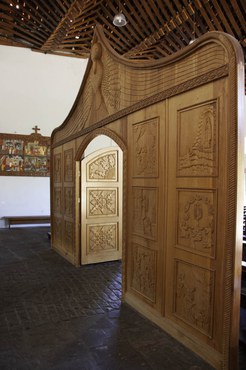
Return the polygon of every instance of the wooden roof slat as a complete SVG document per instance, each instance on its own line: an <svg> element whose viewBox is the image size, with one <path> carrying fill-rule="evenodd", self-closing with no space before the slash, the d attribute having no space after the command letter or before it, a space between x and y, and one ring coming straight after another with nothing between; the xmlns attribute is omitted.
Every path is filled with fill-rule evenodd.
<svg viewBox="0 0 246 370"><path fill-rule="evenodd" d="M29 3L28 6L27 8L27 6L20 8L20 9L17 14L21 17L25 17L24 18L28 17L29 20L33 19L38 23L42 23L41 20L42 17L44 22L45 23L47 24L47 28L50 28L50 25L46 18L41 15L40 13L41 9L39 7L38 10L31 4L33 3ZM36 16L38 13L39 17Z"/></svg>
<svg viewBox="0 0 246 370"><path fill-rule="evenodd" d="M101 24L104 28L107 36L112 47L119 53L131 58L150 59L162 57L173 53L185 47L194 36L198 37L207 32L216 30L226 32L238 39L244 51L246 59L246 13L245 0L123 0L5 0L0 0L0 45L13 45L30 47L32 43L34 49L43 52L56 53L63 49L66 55L70 55L75 57L88 55L91 47L95 24ZM127 19L126 27L118 28L113 25L113 17L119 10L123 11Z"/></svg>
<svg viewBox="0 0 246 370"><path fill-rule="evenodd" d="M141 19L135 9L130 2L127 4L128 10L129 8L128 16L129 22L130 20L133 24L138 34L140 35L141 39L144 39L146 37L147 33L146 31L144 34L145 27L143 30L140 26L139 28L139 22L141 22Z"/></svg>
<svg viewBox="0 0 246 370"><path fill-rule="evenodd" d="M154 10L156 17L157 17L160 24L161 25L157 25L157 28L161 27L159 26L162 25L163 21L163 18L160 13L156 5L154 0L149 0L150 3L153 10Z"/></svg>
<svg viewBox="0 0 246 370"><path fill-rule="evenodd" d="M115 37L113 33L111 32L113 31L111 31L106 28L104 28L105 33L108 34L109 39L110 41L114 40L116 45L115 46L119 47L119 45L122 49L123 50L127 49L127 41L124 37L124 39L126 42L123 41L122 37L118 38L120 37Z"/></svg>
<svg viewBox="0 0 246 370"><path fill-rule="evenodd" d="M223 6L225 10L225 14L226 14L228 18L229 16L230 21L232 24L232 26L236 32L239 37L242 36L242 33L239 27L237 19L234 17L231 11L231 10L227 4L228 3L223 3ZM246 20L245 18L244 24L246 24Z"/></svg>
<svg viewBox="0 0 246 370"><path fill-rule="evenodd" d="M214 20L214 23L216 27L215 29L219 30L220 31L224 32L224 31L223 27L222 27L220 22L216 16L210 4L208 3L210 2L206 2L205 4L204 2L204 7L206 10L209 17Z"/></svg>
<svg viewBox="0 0 246 370"><path fill-rule="evenodd" d="M151 21L149 21L147 14L145 12L143 6L142 8L143 2L144 1L140 1L136 0L139 2L135 2L135 4L140 12L141 14L142 19L141 20L139 26L140 27L144 28L145 27L150 30L151 34L152 33L156 30L155 29Z"/></svg>
<svg viewBox="0 0 246 370"><path fill-rule="evenodd" d="M65 14L69 8L69 6L66 8L62 2L63 1L57 0L57 3Z"/></svg>
<svg viewBox="0 0 246 370"><path fill-rule="evenodd" d="M214 0L214 3L215 7L219 14L221 20L222 20L226 30L226 32L232 34L233 32L229 23L226 18L224 14L223 9L218 3L217 0Z"/></svg>
<svg viewBox="0 0 246 370"><path fill-rule="evenodd" d="M41 8L45 15L54 26L56 26L59 21L60 17L58 17L52 10L52 15L50 14L51 12L51 10L49 6L48 6L46 1L44 0L39 0L40 2L43 6L43 8L39 3L39 7Z"/></svg>
<svg viewBox="0 0 246 370"><path fill-rule="evenodd" d="M183 20L183 26L185 29L190 38L194 37L195 36L195 32L199 37L201 34L198 28L194 26L196 26L196 24L195 13L193 9L193 7L191 11L190 5L192 5L189 3L187 8L184 8L181 6L179 1L176 2L180 16ZM174 11L173 7L170 1L167 1L168 4L172 10L172 12ZM190 12L192 12L192 16L191 17Z"/></svg>
<svg viewBox="0 0 246 370"><path fill-rule="evenodd" d="M117 35L120 40L122 40L125 45L123 44L121 45L126 48L129 43L129 39L131 39L131 33L126 29L128 28L120 27L122 28L114 27L113 26L112 32ZM104 21L105 25L106 25L110 28L111 28L112 22L113 17L112 16L108 11L109 10L105 9L105 15L106 13L109 17L110 21L106 18L102 18ZM125 28L122 30L120 29Z"/></svg>
<svg viewBox="0 0 246 370"><path fill-rule="evenodd" d="M40 46L40 42L38 42L32 38L30 36L29 38L29 34L30 33L26 32L25 39L23 39L23 33L18 31L15 31L15 35L19 38L23 40L23 43L22 41L18 39L18 43L25 44L24 41L26 41L33 45L36 45L38 47ZM13 34L12 36L13 32L12 28L10 29L6 28L6 31L10 31L9 36L11 36L11 40L13 36ZM4 30L5 30L4 26L3 29Z"/></svg>
<svg viewBox="0 0 246 370"><path fill-rule="evenodd" d="M211 22L211 18L209 17L200 0L195 0L194 3L199 10L200 10L201 14L206 22L208 26L208 27L211 31L216 29L215 28L214 24Z"/></svg>
<svg viewBox="0 0 246 370"><path fill-rule="evenodd" d="M238 4L238 1L234 0L231 1L234 11L235 10L237 16L240 22L240 23L243 27L244 31L246 30L246 15L245 13L245 17L242 13L240 8Z"/></svg>
<svg viewBox="0 0 246 370"><path fill-rule="evenodd" d="M128 44L128 40L131 36L131 34L127 28L125 27L121 27L121 28L113 26L112 28L113 17L114 17L108 10L108 9L103 6L102 7L105 12L105 16L101 16L100 18L105 24L106 25L120 38L122 38L126 44ZM108 19L107 17L108 15Z"/></svg>
<svg viewBox="0 0 246 370"><path fill-rule="evenodd" d="M205 33L207 32L207 28L204 24L203 20L199 14L198 9L196 6L195 1L192 3L191 4L188 0L184 0L184 3L187 9L189 9L189 12L191 12L191 18L193 15L193 20L195 20L198 24L201 29L202 32Z"/></svg>
<svg viewBox="0 0 246 370"><path fill-rule="evenodd" d="M182 24L183 32L187 32L185 33L188 34L190 40L192 37L192 32L188 26L187 27L186 21L188 18L187 13L184 17L183 10L182 8L181 11L178 13L181 20L182 20ZM172 19L174 24L177 25L175 21L176 17L177 17L177 13L173 7L173 3L167 0L166 3L167 6L169 10L171 15L172 15L171 18ZM170 15L169 18L170 20Z"/></svg>
<svg viewBox="0 0 246 370"><path fill-rule="evenodd" d="M144 7L146 11L146 15L151 21L152 23L153 21L154 27L154 31L157 27L157 30L160 26L156 20L155 17L155 13L152 12L152 6L150 6L150 1L146 2L144 1L142 2Z"/></svg>
<svg viewBox="0 0 246 370"><path fill-rule="evenodd" d="M70 24L69 25L71 15L74 11L74 7L78 0L73 0L69 8L63 17L60 21L56 28L50 36L46 41L42 47L43 50L47 50L51 48L53 46L51 45L56 45L59 41L59 43L64 39L66 32L69 28Z"/></svg>

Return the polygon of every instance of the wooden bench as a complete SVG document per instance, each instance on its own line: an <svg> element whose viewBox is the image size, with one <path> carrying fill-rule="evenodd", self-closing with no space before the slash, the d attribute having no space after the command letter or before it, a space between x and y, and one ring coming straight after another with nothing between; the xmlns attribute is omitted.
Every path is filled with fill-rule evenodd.
<svg viewBox="0 0 246 370"><path fill-rule="evenodd" d="M9 229L11 225L15 225L34 224L50 224L50 216L46 215L42 216L6 216L2 218L5 219L9 227Z"/></svg>

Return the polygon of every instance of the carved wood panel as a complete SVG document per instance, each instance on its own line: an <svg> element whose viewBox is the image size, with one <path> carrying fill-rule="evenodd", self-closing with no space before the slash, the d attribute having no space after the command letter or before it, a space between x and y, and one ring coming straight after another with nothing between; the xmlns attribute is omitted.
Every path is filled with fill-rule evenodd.
<svg viewBox="0 0 246 370"><path fill-rule="evenodd" d="M214 364L222 357L225 322L224 309L228 299L225 295L224 275L225 271L224 257L228 253L226 236L226 214L224 213L227 200L225 195L227 190L224 185L227 181L227 172L225 171L226 155L228 144L225 103L221 97L225 88L224 81L218 81L211 86L197 89L193 91L171 99L169 103L169 141L174 144L169 146L168 157L168 208L167 231L167 244L166 257L168 262L166 279L165 283L166 293L165 314L169 320L182 327L188 338L194 335L201 344L202 352L207 345L210 349Z"/></svg>
<svg viewBox="0 0 246 370"><path fill-rule="evenodd" d="M107 180L113 181L117 181L117 157L115 152L112 152L95 159L91 162L87 164L87 181L109 181Z"/></svg>
<svg viewBox="0 0 246 370"><path fill-rule="evenodd" d="M197 266L180 261L176 261L175 271L174 308L174 314L187 323L211 338L212 336L212 332L214 292L214 286L215 276L214 272Z"/></svg>
<svg viewBox="0 0 246 370"><path fill-rule="evenodd" d="M158 161L159 139L159 123L158 118L153 118L153 119L133 125L132 129L133 141L133 169L134 177L158 177Z"/></svg>
<svg viewBox="0 0 246 370"><path fill-rule="evenodd" d="M132 276L131 286L139 293L148 299L152 302L156 302L156 291L157 269L157 255L156 251L151 250L140 245L134 244L132 246L133 253Z"/></svg>
<svg viewBox="0 0 246 370"><path fill-rule="evenodd" d="M215 100L210 102L192 107L179 111L178 116L178 154L177 171L179 176L214 176L217 174L218 126L217 118L218 114Z"/></svg>
<svg viewBox="0 0 246 370"><path fill-rule="evenodd" d="M53 242L55 246L59 246L61 249L62 237L62 222L61 218L55 217L54 218L54 222L52 226L52 230L53 236L52 234L53 240Z"/></svg>
<svg viewBox="0 0 246 370"><path fill-rule="evenodd" d="M68 150L79 137L90 138L93 130L106 126L116 132L123 133L122 140L127 140L126 222L127 238L125 275L126 287L124 299L214 366L218 370L234 370L237 356L240 296L240 259L243 187L243 156L241 149L244 135L242 118L243 96L243 57L236 42L224 34L218 32L205 35L176 56L166 60L150 61L132 61L119 57L106 46L107 42L97 34L86 78L69 117L53 134L53 149L62 146L62 152ZM122 212L117 221L110 220L113 201L110 192L119 179L114 157L109 152L102 158L94 158L92 167L85 170L87 177L82 175L82 188L84 179L89 180L85 187L94 188L91 194L91 204L83 208L83 201L88 193L82 191L81 226L81 239L86 251L101 257L96 262L103 261L103 254L114 250L115 240L121 240ZM62 186L74 176L74 168L69 166L72 155L70 151L62 166ZM98 204L95 199L109 179L111 183ZM63 230L64 224L58 225L60 221L55 224L55 238L58 230ZM115 223L119 226L118 235L114 227ZM88 258L86 264L96 261ZM62 212L67 208L62 202ZM92 223L100 214L96 224ZM121 198L119 191L119 211ZM84 250L82 245L82 264ZM75 191L78 195L78 183ZM68 172L71 167L73 174Z"/></svg>
<svg viewBox="0 0 246 370"><path fill-rule="evenodd" d="M209 190L197 191L185 189L178 189L178 199L177 203L178 207L177 212L178 216L177 229L177 246L184 248L194 253L199 253L208 256L214 257L214 250L216 242L216 213L217 205L216 201L217 199L215 191Z"/></svg>
<svg viewBox="0 0 246 370"><path fill-rule="evenodd" d="M64 212L65 216L69 217L73 217L74 211L74 189L75 188L66 186L65 188L64 186Z"/></svg>
<svg viewBox="0 0 246 370"><path fill-rule="evenodd" d="M162 180L163 182L163 169L160 167L164 162L163 152L164 146L160 147L160 140L165 140L165 102L131 115L128 120L128 136L129 162L128 173L129 175L127 197L128 201L128 210L127 223L128 237L127 241L128 249L128 287L127 296L131 296L135 303L135 297L149 307L155 307L155 310L161 311L161 291L162 281L161 274L165 271L165 267L160 258L162 245L165 235L163 228L164 211L164 187L159 188Z"/></svg>
<svg viewBox="0 0 246 370"><path fill-rule="evenodd" d="M54 157L54 164L53 169L54 179L54 183L58 183L61 182L61 168L62 170L61 163L61 153L57 154L55 154Z"/></svg>
<svg viewBox="0 0 246 370"><path fill-rule="evenodd" d="M82 200L81 209L81 242L81 263L84 264L120 259L122 251L122 189L123 185L122 181L122 153L120 149L116 147L109 147L107 148L98 150L88 155L81 163L81 171L82 175L81 188L81 196Z"/></svg>
<svg viewBox="0 0 246 370"><path fill-rule="evenodd" d="M53 209L54 213L58 213L61 214L62 208L62 188L60 187L55 187L54 190L54 194Z"/></svg>
<svg viewBox="0 0 246 370"><path fill-rule="evenodd" d="M64 224L64 241L63 246L66 251L71 253L71 254L73 253L74 237L74 232L73 223L68 221L65 221Z"/></svg>
<svg viewBox="0 0 246 370"><path fill-rule="evenodd" d="M157 208L158 194L157 189L152 188L140 187L133 187L132 192L133 209L132 222L132 229L134 233L146 238L156 240L157 238L157 220L158 216L157 212L158 206Z"/></svg>
<svg viewBox="0 0 246 370"><path fill-rule="evenodd" d="M87 217L110 216L117 216L118 212L118 199L117 188L95 188L97 189L91 188L87 188L87 196L88 202Z"/></svg>
<svg viewBox="0 0 246 370"><path fill-rule="evenodd" d="M109 223L105 224L87 225L87 252L88 254L110 250L117 250L118 248L118 224L116 223L112 224Z"/></svg>
<svg viewBox="0 0 246 370"><path fill-rule="evenodd" d="M73 157L73 149L69 149L64 151L64 181L67 182L72 182L73 180L73 175L74 173L73 168L74 164Z"/></svg>
<svg viewBox="0 0 246 370"><path fill-rule="evenodd" d="M55 216L52 222L52 231L51 235L52 241L52 247L71 262L74 262L75 245L74 230L74 219L75 211L74 207L75 203L74 170L74 161L73 157L74 149L74 144L69 143L59 148L55 148L53 152L53 176L52 180L53 184L52 199L52 212Z"/></svg>

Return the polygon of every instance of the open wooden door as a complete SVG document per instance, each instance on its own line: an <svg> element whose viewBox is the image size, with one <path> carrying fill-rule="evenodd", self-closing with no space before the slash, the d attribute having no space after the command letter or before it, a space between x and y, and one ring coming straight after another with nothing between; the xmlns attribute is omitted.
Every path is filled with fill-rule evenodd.
<svg viewBox="0 0 246 370"><path fill-rule="evenodd" d="M109 147L94 152L86 157L81 163L81 172L82 176L81 191L81 259L81 264L87 264L103 262L121 259L122 255L122 152L120 148L116 147Z"/></svg>

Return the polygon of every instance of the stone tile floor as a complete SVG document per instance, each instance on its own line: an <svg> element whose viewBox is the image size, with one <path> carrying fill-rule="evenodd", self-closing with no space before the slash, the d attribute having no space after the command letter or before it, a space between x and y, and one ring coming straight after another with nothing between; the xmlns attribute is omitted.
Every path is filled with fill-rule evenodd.
<svg viewBox="0 0 246 370"><path fill-rule="evenodd" d="M75 268L52 250L47 236L48 228L22 228L0 229L0 370L141 370L212 370L211 367L156 326L144 318L127 305L121 303L121 262L112 262ZM245 369L246 357L244 348L240 348L240 370Z"/></svg>

